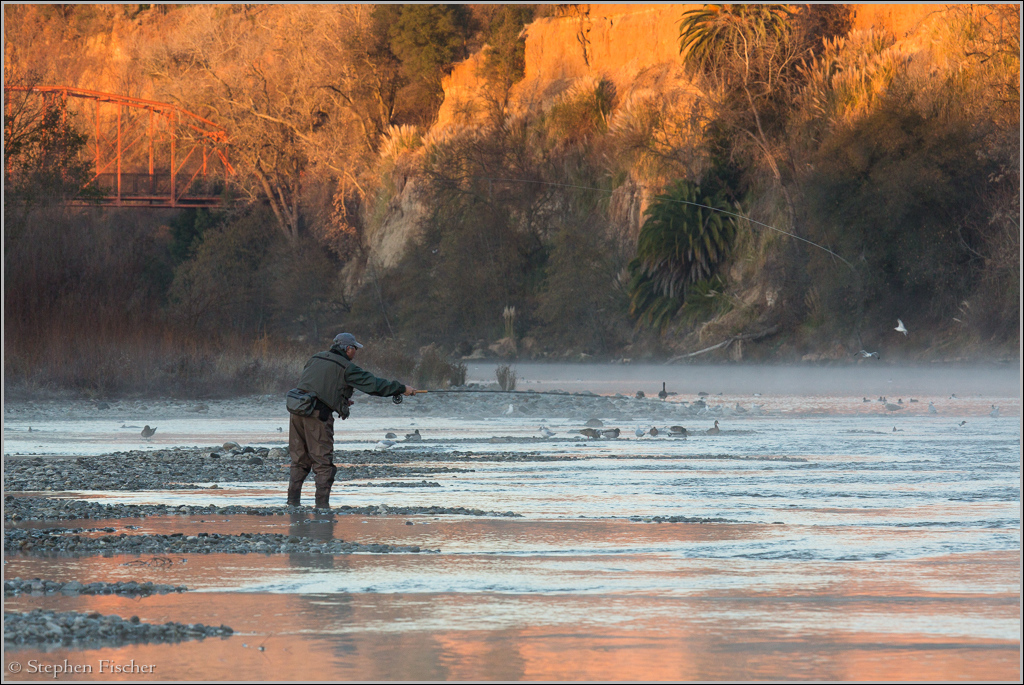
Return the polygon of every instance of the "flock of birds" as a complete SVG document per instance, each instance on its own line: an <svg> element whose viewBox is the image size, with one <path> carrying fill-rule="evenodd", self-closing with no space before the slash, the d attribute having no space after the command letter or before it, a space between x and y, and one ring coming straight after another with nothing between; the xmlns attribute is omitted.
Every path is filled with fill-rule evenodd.
<svg viewBox="0 0 1024 685"><path fill-rule="evenodd" d="M708 435L718 435L721 431L719 427L719 422L715 419L713 427L703 431L692 431L680 425L674 425L660 429L654 425L648 429L637 427L634 432L637 439L647 435L653 438L660 436L684 439L699 432ZM591 439L616 439L620 437L622 431L618 428L600 429L588 426L582 429L568 432L572 434L579 434ZM552 438L557 434L545 426L540 426L539 430L544 438Z"/></svg>
<svg viewBox="0 0 1024 685"><path fill-rule="evenodd" d="M714 425L706 430L694 431L680 425L674 425L663 428L655 426L646 429L639 426L633 431L637 439L647 436L651 438L665 437L686 439L688 436L700 434L713 436L721 433L718 420L714 420ZM593 440L617 440L622 434L622 430L617 427L607 429L599 419L590 419L584 428L565 432L569 436L578 435ZM898 398L895 403L889 401L887 397L881 395L877 400L863 399L865 403L876 401L883 405L885 409L891 412L902 410L905 406L902 398ZM399 443L398 436L390 431L375 447L379 450L386 450ZM745 414L764 415L762 405L754 404L751 410L746 409L737 402L732 410L736 414ZM544 439L555 438L558 434L546 425L540 425L537 430ZM402 442L418 442L423 440L418 428L412 433L406 434ZM658 396L661 400L678 394L667 390L667 386L664 382ZM703 399L710 393L700 392L698 401L693 406L707 406ZM990 416L997 419L1000 414L1000 408L991 404ZM939 414L933 401L928 402L928 413L932 415ZM511 414L515 408L510 404L504 414ZM910 398L908 403L919 403L918 399ZM644 397L644 392L638 391L636 396L640 398ZM968 421L964 420L957 425L962 428ZM895 425L892 432L903 432ZM874 356L878 353L865 353L866 356ZM903 328L901 320L897 329ZM957 399L954 393L949 399Z"/></svg>
<svg viewBox="0 0 1024 685"><path fill-rule="evenodd" d="M876 401L883 404L884 408L891 412L902 410L905 406L901 397L896 403L892 403L884 396L880 396ZM1000 408L993 404L990 407L989 417L993 418L999 418L1000 414ZM939 413L932 400L928 402L928 413L935 416ZM910 398L908 403L918 403L918 399ZM865 397L862 398L864 403L869 403L873 401ZM965 425L968 421L964 420L957 425L961 426ZM957 399L954 393L949 399ZM894 426L894 432L898 432L896 428Z"/></svg>
<svg viewBox="0 0 1024 685"><path fill-rule="evenodd" d="M637 427L634 432L637 439L647 435L653 438L660 436L685 439L689 436L698 433L679 425L673 425L666 428L660 428L653 426L648 429ZM620 428L598 428L603 425L598 419L593 419L587 423L595 424L582 429L568 432L569 434L580 435L594 440L603 439L615 440L623 434ZM386 450L402 442L418 442L423 440L418 428L412 433L406 434L403 440L399 441L397 435L392 432L388 432L383 440L377 442L374 448L380 451ZM558 434L546 426L541 425L539 429L541 436L546 439L554 438ZM700 432L707 435L717 435L722 432L716 419L713 427Z"/></svg>

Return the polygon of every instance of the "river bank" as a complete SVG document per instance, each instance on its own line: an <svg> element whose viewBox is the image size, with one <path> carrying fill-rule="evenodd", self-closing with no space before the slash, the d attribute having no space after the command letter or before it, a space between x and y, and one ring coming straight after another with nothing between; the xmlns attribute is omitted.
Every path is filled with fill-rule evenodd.
<svg viewBox="0 0 1024 685"><path fill-rule="evenodd" d="M872 379L870 396L849 377L838 376L830 392L777 393L766 379L749 378L749 387L729 387L739 377L665 381L677 395L654 399L597 386L537 397L417 396L400 405L361 397L351 420L337 425L336 460L342 468L329 513L284 506L287 468L283 412L277 397L208 402L204 413L172 400L9 405L5 414L5 572L31 589L6 597L6 611L111 616L151 625L231 626L231 636L168 643L28 641L7 644L5 669L12 681L44 677L24 670L28 663L94 665L109 662L155 665L154 679L521 680L846 680L1013 680L1019 675L1020 397L970 392L985 376ZM189 590L150 594L63 592L63 587L138 588L148 584ZM650 433L677 424L689 429L686 439ZM158 429L148 440L139 434L146 423ZM573 379L525 378L564 385ZM377 446L389 431L396 444Z"/></svg>

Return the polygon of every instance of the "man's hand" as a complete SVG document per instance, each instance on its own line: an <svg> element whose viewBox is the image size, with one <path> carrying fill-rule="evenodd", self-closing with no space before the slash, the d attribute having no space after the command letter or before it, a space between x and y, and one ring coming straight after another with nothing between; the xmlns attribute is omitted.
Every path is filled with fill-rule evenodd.
<svg viewBox="0 0 1024 685"><path fill-rule="evenodd" d="M403 394L406 396L410 396L414 395L417 391L412 386L406 385L405 390Z"/></svg>

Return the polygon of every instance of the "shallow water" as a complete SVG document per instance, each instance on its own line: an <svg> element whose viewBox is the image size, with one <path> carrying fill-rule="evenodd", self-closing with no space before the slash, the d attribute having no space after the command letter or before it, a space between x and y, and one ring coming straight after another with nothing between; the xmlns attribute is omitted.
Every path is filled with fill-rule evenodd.
<svg viewBox="0 0 1024 685"><path fill-rule="evenodd" d="M955 400L935 389L952 381L941 373L911 381L889 370L871 392L851 381L843 389L769 394L745 387L707 387L709 405L762 404L770 416L721 416L719 436L696 434L687 439L633 437L633 429L650 421L605 421L624 430L619 440L588 441L567 433L581 422L551 417L552 440L540 439L535 418L461 419L396 414L353 419L339 426L339 452L371 449L384 430L421 430L429 448L477 455L472 462L415 463L474 469L470 473L420 474L404 480L439 482L432 488L364 487L360 480L336 484L333 504L467 507L522 514L515 519L454 516L180 516L88 523L88 527L140 525L139 533L272 532L439 549L440 553L381 555L173 555L164 559L125 556L49 559L8 554L4 575L86 581L136 580L188 585L192 592L137 600L114 597L18 597L6 601L7 607L94 610L156 622L173 621L231 625L239 634L224 640L105 649L7 650L5 665L24 664L9 680L41 678L23 668L30 662L91 664L95 672L67 677L117 678L97 671L99 658L156 665L157 679L324 679L795 680L1017 680L1020 675L1020 393L1015 379L962 378ZM84 454L172 445L283 444L281 415L268 414L165 421L153 444L116 432L108 418L67 423L42 417L5 419L5 455L29 450L19 433L32 420L32 450L47 454ZM285 499L283 483L221 483L218 491L59 493L138 503L278 505ZM570 461L492 461L487 455L507 451L578 457ZM906 409L892 414L870 399L902 392ZM705 523L654 523L655 515L723 519ZM682 422L691 430L709 429L714 419L700 417ZM890 373L902 390L877 389ZM592 385L592 392L635 392ZM1000 419L987 415L993 403L1001 408ZM997 392L970 394L985 383ZM941 413L927 414L930 399Z"/></svg>

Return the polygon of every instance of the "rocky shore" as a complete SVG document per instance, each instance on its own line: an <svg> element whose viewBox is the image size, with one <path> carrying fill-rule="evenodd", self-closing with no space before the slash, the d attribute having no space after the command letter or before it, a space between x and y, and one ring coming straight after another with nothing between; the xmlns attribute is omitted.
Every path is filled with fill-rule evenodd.
<svg viewBox="0 0 1024 685"><path fill-rule="evenodd" d="M418 546L404 546L385 544L360 544L337 539L327 541L294 535L241 533L237 535L212 533L184 534L128 534L93 536L83 535L84 529L9 529L4 531L4 550L8 553L18 552L38 555L111 556L115 554L147 555L228 553L235 554L315 553L330 554L376 553L415 553L440 550L423 550Z"/></svg>
<svg viewBox="0 0 1024 685"><path fill-rule="evenodd" d="M116 452L112 454L92 457L36 457L5 459L4 486L6 492L29 491L103 490L110 491L219 489L218 483L233 482L284 482L288 479L290 464L287 452L282 449L255 449L251 452L216 450L193 447L145 451ZM360 458L358 464L345 466L346 455L338 453L335 461L340 464L336 481L403 477L412 475L468 472L468 469L453 467L399 467L380 462L388 459ZM436 460L439 456L426 454L416 459L411 456L397 461Z"/></svg>
<svg viewBox="0 0 1024 685"><path fill-rule="evenodd" d="M10 597L26 594L37 596L53 595L59 593L67 596L86 595L116 595L138 597L143 597L155 594L182 593L187 591L186 586L177 586L147 582L140 583L133 581L112 583L96 582L85 584L75 581L64 583L36 578L29 580L23 580L19 577L4 582L4 595Z"/></svg>
<svg viewBox="0 0 1024 685"><path fill-rule="evenodd" d="M717 517L702 517L670 516L666 517L660 516L644 517L634 516L629 519L634 522L655 523L739 523L739 521Z"/></svg>
<svg viewBox="0 0 1024 685"><path fill-rule="evenodd" d="M102 503L96 501L7 495L4 502L5 520L9 522L28 521L51 521L89 519L98 520L177 515L187 516L224 515L275 516L298 513L307 513L315 511L311 506L299 507L259 507L232 505L227 506L145 505ZM410 507L381 505L356 507L345 505L331 508L331 514L368 516L387 515L463 515L476 516L519 517L515 512L486 511L474 508L429 506ZM112 527L97 532L116 532Z"/></svg>
<svg viewBox="0 0 1024 685"><path fill-rule="evenodd" d="M235 632L228 626L208 626L201 624L185 624L170 622L159 625L142 623L137 615L126 620L116 615L103 616L99 613L59 612L36 609L26 613L4 612L4 638L5 648L53 643L84 648L96 646L113 647L136 643L178 642L209 637L227 637Z"/></svg>

